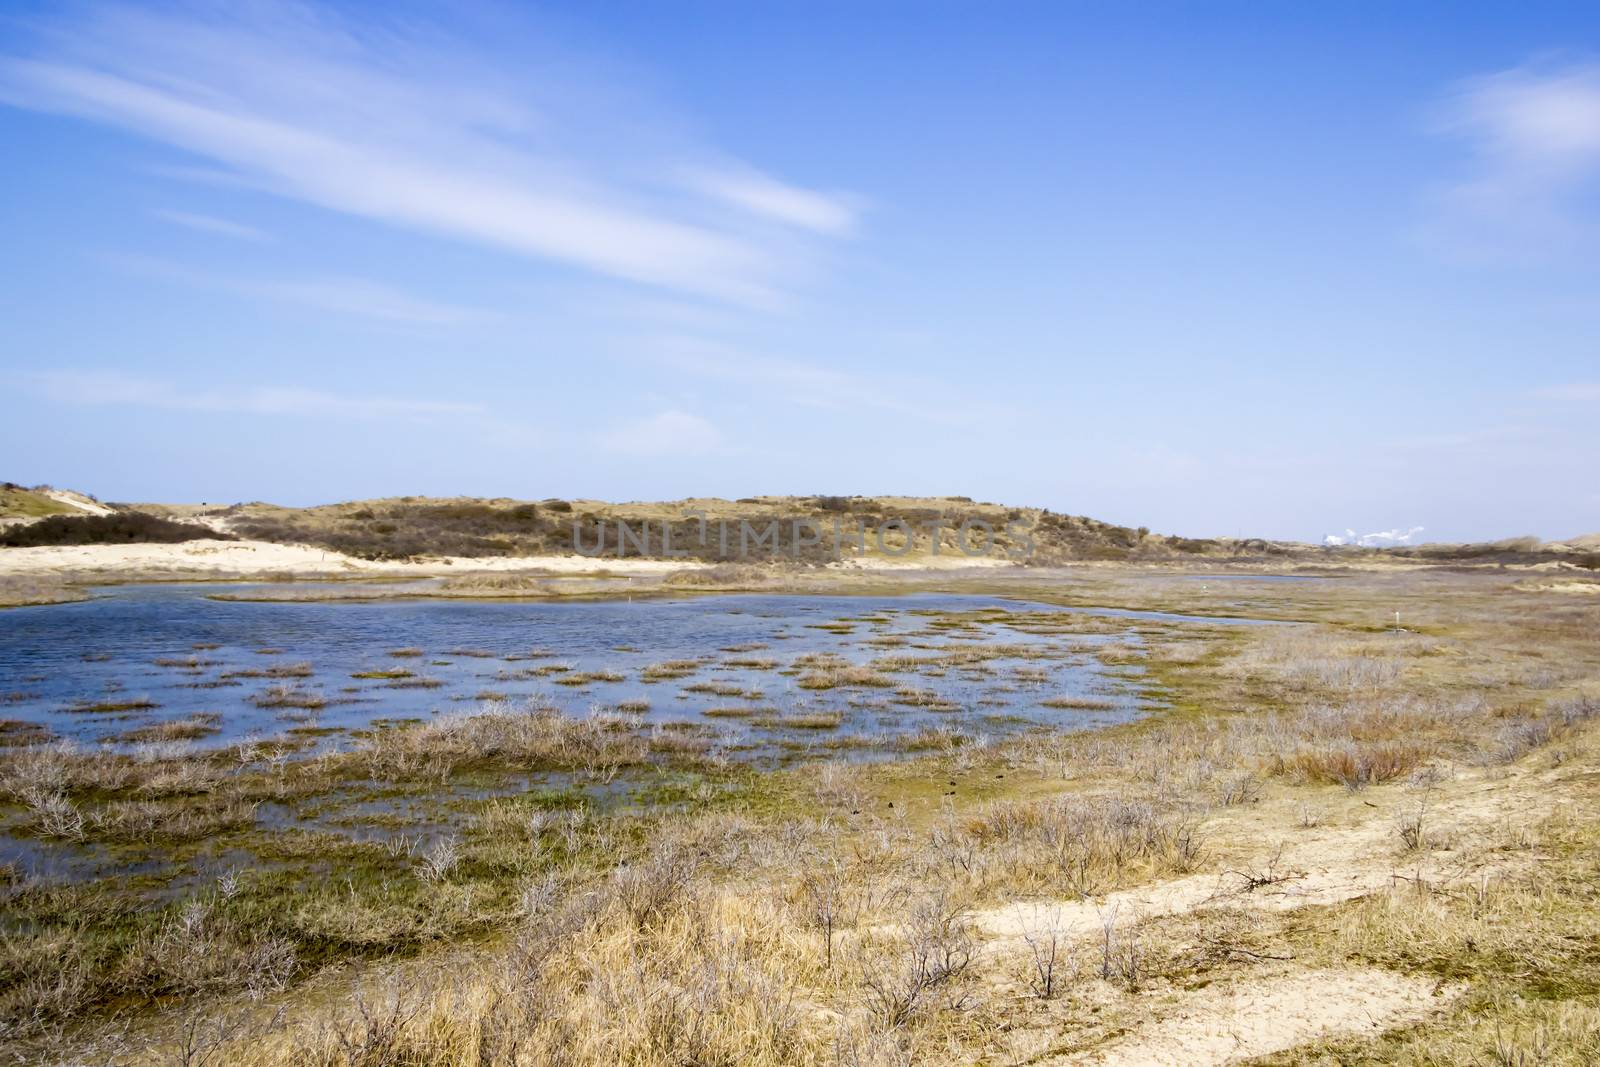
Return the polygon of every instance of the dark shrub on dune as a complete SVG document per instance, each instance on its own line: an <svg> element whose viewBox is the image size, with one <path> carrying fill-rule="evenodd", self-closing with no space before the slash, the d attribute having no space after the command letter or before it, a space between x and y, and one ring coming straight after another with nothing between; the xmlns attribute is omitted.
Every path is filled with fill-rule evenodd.
<svg viewBox="0 0 1600 1067"><path fill-rule="evenodd" d="M196 525L178 522L139 512L119 512L102 516L55 516L0 532L0 546L15 547L139 543L173 543L199 539L236 540L233 536Z"/></svg>

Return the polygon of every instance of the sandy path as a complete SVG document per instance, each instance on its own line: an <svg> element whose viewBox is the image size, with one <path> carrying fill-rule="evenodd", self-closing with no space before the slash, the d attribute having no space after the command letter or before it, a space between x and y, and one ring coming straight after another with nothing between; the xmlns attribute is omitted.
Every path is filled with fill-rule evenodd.
<svg viewBox="0 0 1600 1067"><path fill-rule="evenodd" d="M1119 927L1146 918L1186 913L1214 904L1279 911L1311 905L1328 905L1359 897L1390 885L1400 868L1386 858L1395 835L1392 823L1371 820L1356 827L1305 831L1272 839L1266 851L1224 872L1195 875L1084 900L1016 903L972 912L970 918L976 929L1003 945L1009 941L1022 945L1027 934L1053 925L1062 936L1076 939L1097 935L1111 917Z"/></svg>
<svg viewBox="0 0 1600 1067"><path fill-rule="evenodd" d="M1094 1051L1050 1057L1035 1062L1054 1065L1079 1064L1097 1067L1207 1067L1227 1064L1286 1050L1318 1038L1379 1033L1425 1017L1448 1002L1448 993L1435 994L1435 982L1377 969L1306 971L1276 975L1254 975L1250 981L1159 998L1142 1007L1141 1014L1156 1020Z"/></svg>
<svg viewBox="0 0 1600 1067"><path fill-rule="evenodd" d="M1415 791L1389 795L1381 808L1361 805L1352 825L1311 829L1296 828L1281 805L1224 812L1209 827L1219 845L1240 851L1226 872L1195 875L1084 900L1019 902L968 914L990 950L1002 958L1027 958L1029 938L1053 932L1065 941L1092 946L1110 924L1123 931L1144 919L1204 912L1211 907L1276 912L1352 900L1416 877L1442 883L1504 871L1530 858L1444 850L1402 854L1395 816L1425 804L1425 825L1447 834L1475 826L1528 824L1550 814L1556 770L1516 767L1491 771L1468 770L1425 795ZM1325 1036L1375 1034L1416 1020L1443 1007L1458 990L1439 988L1434 980L1375 969L1341 971L1309 970L1286 960L1218 976L1203 988L1137 994L1122 1006L1133 1028L1096 1048L1046 1052L1031 1063L1107 1067L1223 1065L1287 1049ZM1047 1048L1051 1041L1048 1025L1037 1037Z"/></svg>

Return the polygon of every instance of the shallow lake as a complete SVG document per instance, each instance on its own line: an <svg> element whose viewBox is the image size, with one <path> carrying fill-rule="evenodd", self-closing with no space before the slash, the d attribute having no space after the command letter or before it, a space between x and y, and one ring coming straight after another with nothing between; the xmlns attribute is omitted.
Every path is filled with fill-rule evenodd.
<svg viewBox="0 0 1600 1067"><path fill-rule="evenodd" d="M623 708L647 727L690 729L715 735L732 753L767 754L822 744L888 742L935 727L998 736L1039 726L1087 728L1126 720L1138 713L1137 666L1106 667L1094 653L1097 645L1138 643L1134 621L1182 619L1164 612L1084 611L982 596L946 595L859 597L752 595L566 602L399 599L350 602L236 602L210 598L250 586L172 584L111 587L89 602L0 612L0 715L20 741L34 723L58 737L125 746L151 740L150 726L203 716L202 745L289 734L322 748L347 744L351 733L393 720L425 719L499 699L540 699L574 716ZM820 674L870 665L875 677L818 685ZM1072 621L1093 615L1092 633Z"/></svg>

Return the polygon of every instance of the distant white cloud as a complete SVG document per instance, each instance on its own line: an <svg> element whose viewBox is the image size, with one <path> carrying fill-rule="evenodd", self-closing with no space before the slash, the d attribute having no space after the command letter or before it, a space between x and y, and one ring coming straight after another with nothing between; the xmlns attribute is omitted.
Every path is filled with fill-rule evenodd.
<svg viewBox="0 0 1600 1067"><path fill-rule="evenodd" d="M702 417L676 410L667 410L614 429L604 436L603 443L609 451L630 456L671 458L687 455L703 455L718 450L723 442L722 433L711 423Z"/></svg>
<svg viewBox="0 0 1600 1067"><path fill-rule="evenodd" d="M151 212L157 217L171 223L200 232L260 243L266 243L275 240L271 235L255 227L206 215L167 209L158 209Z"/></svg>
<svg viewBox="0 0 1600 1067"><path fill-rule="evenodd" d="M293 386L229 386L198 390L169 382L108 371L62 371L32 375L28 383L50 400L69 405L286 416L374 419L473 415L483 410L481 405L377 396L352 396Z"/></svg>
<svg viewBox="0 0 1600 1067"><path fill-rule="evenodd" d="M615 102L626 95L605 78L585 73L581 59L557 53L524 55L514 67L483 46L450 45L444 31L406 19L372 16L357 26L317 3L263 2L149 10L99 3L49 21L29 55L0 56L0 102L79 117L127 129L199 156L244 185L351 215L575 266L607 276L753 305L779 303L804 261L792 237L752 224L751 214L816 234L848 232L854 213L844 199L801 189L738 164L686 167L684 162L721 155L666 132L683 124ZM673 180L684 172L720 175L691 184Z"/></svg>
<svg viewBox="0 0 1600 1067"><path fill-rule="evenodd" d="M1466 141L1472 152L1471 175L1441 191L1430 237L1451 253L1472 258L1519 257L1590 242L1595 236L1596 221L1585 214L1584 201L1600 180L1600 63L1553 66L1547 63L1529 65L1469 80L1458 85L1442 107L1437 131Z"/></svg>
<svg viewBox="0 0 1600 1067"><path fill-rule="evenodd" d="M1359 535L1353 530L1346 530L1344 534L1329 534L1324 537L1322 543L1329 547L1346 546L1355 546L1372 548L1401 546L1415 543L1414 539L1425 530L1423 526L1416 526L1405 530L1395 529Z"/></svg>

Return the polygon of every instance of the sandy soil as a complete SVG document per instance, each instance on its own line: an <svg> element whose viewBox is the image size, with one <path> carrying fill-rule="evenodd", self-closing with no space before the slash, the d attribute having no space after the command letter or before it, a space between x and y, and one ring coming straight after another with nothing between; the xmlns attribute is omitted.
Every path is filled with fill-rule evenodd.
<svg viewBox="0 0 1600 1067"><path fill-rule="evenodd" d="M1370 968L1336 971L1306 971L1257 976L1249 983L1207 988L1147 1006L1150 1023L1091 1053L1042 1059L1043 1064L1081 1064L1099 1067L1202 1067L1227 1064L1289 1049L1317 1038L1377 1033L1424 1017L1448 1003L1449 991L1435 992L1435 982Z"/></svg>
<svg viewBox="0 0 1600 1067"><path fill-rule="evenodd" d="M1593 595L1600 594L1600 581L1555 581L1557 582L1520 583L1518 587L1529 591L1540 592L1550 592L1585 595Z"/></svg>
<svg viewBox="0 0 1600 1067"><path fill-rule="evenodd" d="M659 574L700 566L685 560L606 559L577 556L524 557L441 557L422 562L368 561L313 547L254 541L197 540L175 544L144 544L30 547L0 550L0 575L118 578L158 575L192 575L204 577L288 574L330 577L378 576L421 577L476 572L538 571L561 574L607 572L613 574Z"/></svg>
<svg viewBox="0 0 1600 1067"><path fill-rule="evenodd" d="M72 580L91 578L126 580L191 575L198 577L249 577L293 574L311 577L353 577L366 576L421 577L456 575L469 572L538 572L562 575L658 575L708 566L699 561L580 556L496 557L434 557L415 562L363 560L316 547L247 540L230 541L208 539L172 544L87 545L0 549L0 576L51 577ZM905 558L867 557L830 564L830 568L852 571L943 571L1016 566L1005 558L971 557L954 554Z"/></svg>
<svg viewBox="0 0 1600 1067"><path fill-rule="evenodd" d="M45 491L44 495L57 502L87 514L94 515L110 515L114 510L80 494L69 491L52 489Z"/></svg>
<svg viewBox="0 0 1600 1067"><path fill-rule="evenodd" d="M1189 876L1087 900L1025 901L973 912L968 918L999 959L1026 960L1030 935L1037 939L1052 930L1067 943L1092 944L1110 924L1119 932L1152 917L1193 915L1203 923L1210 908L1280 911L1351 900L1416 877L1442 885L1502 874L1517 860L1443 848L1401 857L1395 847L1397 813L1350 800L1336 826L1291 828L1277 808L1235 810L1211 822L1207 832L1231 859L1226 872ZM1291 1048L1319 1038L1376 1033L1417 1020L1446 1006L1461 989L1431 980L1377 969L1320 970L1285 961L1252 968L1199 988L1160 986L1118 1006L1132 1025L1094 1047L1059 1048L1060 1037L1046 1025L1018 1042L1034 1049L1033 1063L1056 1065L1218 1067ZM1455 830L1531 822L1550 813L1552 792L1559 794L1557 771L1522 767L1494 772L1465 768L1437 787L1414 793L1403 805L1425 805L1428 824Z"/></svg>
<svg viewBox="0 0 1600 1067"><path fill-rule="evenodd" d="M1016 562L1001 556L970 556L955 552L936 555L922 553L901 558L882 556L853 557L828 564L829 569L880 571L950 571L974 568L1009 568L1019 566Z"/></svg>

